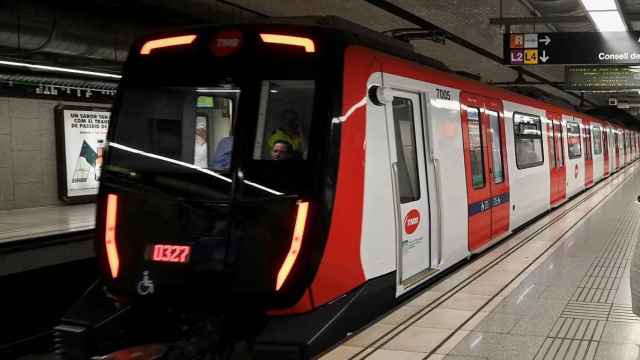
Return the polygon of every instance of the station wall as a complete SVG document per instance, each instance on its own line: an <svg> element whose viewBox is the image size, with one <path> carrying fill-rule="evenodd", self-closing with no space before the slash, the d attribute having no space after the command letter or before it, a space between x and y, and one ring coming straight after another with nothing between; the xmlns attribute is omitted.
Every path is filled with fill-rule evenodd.
<svg viewBox="0 0 640 360"><path fill-rule="evenodd" d="M56 156L56 145L54 121L54 110L57 105L103 106L110 106L105 104L61 101L25 98L0 97L0 210L6 210L63 204L58 198Z"/></svg>

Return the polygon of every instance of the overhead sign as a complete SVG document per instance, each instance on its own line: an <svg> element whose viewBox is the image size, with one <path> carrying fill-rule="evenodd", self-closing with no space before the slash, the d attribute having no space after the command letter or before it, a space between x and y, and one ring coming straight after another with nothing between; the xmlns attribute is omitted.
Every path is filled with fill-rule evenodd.
<svg viewBox="0 0 640 360"><path fill-rule="evenodd" d="M627 66L623 65L607 66L579 65L581 66L569 66L565 67L565 90L588 91L611 91L640 90L640 66Z"/></svg>
<svg viewBox="0 0 640 360"><path fill-rule="evenodd" d="M56 111L56 131L57 153L58 183L59 195L62 200L69 202L90 201L94 199L98 191L105 140L108 128L110 116L110 109L89 107L69 106L57 106Z"/></svg>
<svg viewBox="0 0 640 360"><path fill-rule="evenodd" d="M503 47L505 64L510 65L578 64L611 65L623 65L640 64L640 32L612 32L608 33L594 32L582 32L560 33L555 32L543 33L513 33L504 35Z"/></svg>

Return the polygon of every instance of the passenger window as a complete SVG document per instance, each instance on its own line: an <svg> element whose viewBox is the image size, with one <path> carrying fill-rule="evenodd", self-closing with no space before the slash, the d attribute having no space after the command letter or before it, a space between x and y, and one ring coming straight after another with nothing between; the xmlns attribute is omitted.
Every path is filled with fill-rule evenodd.
<svg viewBox="0 0 640 360"><path fill-rule="evenodd" d="M414 123L414 106L411 100L406 98L394 97L392 104L395 133L396 150L398 162L398 174L400 198L400 203L406 203L415 201L420 199L419 176L418 170L416 138Z"/></svg>
<svg viewBox="0 0 640 360"><path fill-rule="evenodd" d="M253 153L254 160L298 160L307 159L308 154L309 134L314 105L315 84L314 80L266 80L262 81L256 138Z"/></svg>
<svg viewBox="0 0 640 360"><path fill-rule="evenodd" d="M474 189L484 188L485 184L483 154L482 131L478 108L466 107L467 113L469 140L469 156L471 164L472 180L472 185Z"/></svg>
<svg viewBox="0 0 640 360"><path fill-rule="evenodd" d="M516 157L516 164L519 169L523 169L538 166L544 164L541 127L541 122L538 116L519 113L514 113L513 121L514 127L514 137Z"/></svg>
<svg viewBox="0 0 640 360"><path fill-rule="evenodd" d="M593 126L592 130L592 134L594 149L594 155L598 155L602 153L602 146L601 131L600 127L594 126Z"/></svg>
<svg viewBox="0 0 640 360"><path fill-rule="evenodd" d="M568 121L566 125L567 129L568 145L568 155L570 159L578 158L582 156L581 151L580 128L580 124L576 122Z"/></svg>
<svg viewBox="0 0 640 360"><path fill-rule="evenodd" d="M546 127L549 131L549 134L547 134L547 137L551 140L547 143L551 146L549 146L550 158L550 166L553 168L557 167L556 166L556 152L555 137L555 133L552 121L551 122L551 126Z"/></svg>
<svg viewBox="0 0 640 360"><path fill-rule="evenodd" d="M504 176L502 159L501 144L500 126L499 115L497 112L488 110L487 112L489 119L490 126L492 139L492 151L493 171L493 175L494 183L498 184L504 182Z"/></svg>

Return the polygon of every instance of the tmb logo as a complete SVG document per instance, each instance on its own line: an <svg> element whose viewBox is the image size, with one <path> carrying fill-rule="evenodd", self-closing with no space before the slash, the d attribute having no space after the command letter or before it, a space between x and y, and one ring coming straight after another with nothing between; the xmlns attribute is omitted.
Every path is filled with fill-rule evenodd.
<svg viewBox="0 0 640 360"><path fill-rule="evenodd" d="M405 233L409 235L416 231L419 225L420 221L420 214L417 209L412 209L414 210L409 211L405 217L404 220L404 227Z"/></svg>
<svg viewBox="0 0 640 360"><path fill-rule="evenodd" d="M227 56L232 54L238 50L242 44L242 39L243 35L240 31L234 30L226 30L216 34L212 41L211 46L211 50L215 56L220 57Z"/></svg>

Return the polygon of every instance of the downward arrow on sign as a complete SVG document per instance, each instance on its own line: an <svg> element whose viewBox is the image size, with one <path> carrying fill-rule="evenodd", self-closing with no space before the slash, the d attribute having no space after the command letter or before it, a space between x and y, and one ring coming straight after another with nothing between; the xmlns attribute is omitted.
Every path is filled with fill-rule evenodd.
<svg viewBox="0 0 640 360"><path fill-rule="evenodd" d="M546 63L549 58L550 57L546 56L546 52L544 49L542 52L542 56L539 57L540 60L544 63Z"/></svg>
<svg viewBox="0 0 640 360"><path fill-rule="evenodd" d="M539 40L539 42L542 42L546 45L544 46L548 46L551 41L551 40L548 35L544 35L546 36L544 38Z"/></svg>

